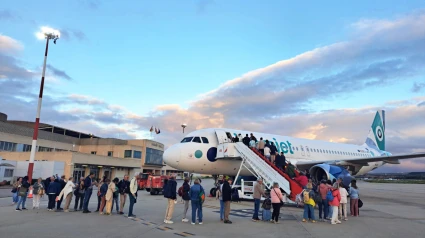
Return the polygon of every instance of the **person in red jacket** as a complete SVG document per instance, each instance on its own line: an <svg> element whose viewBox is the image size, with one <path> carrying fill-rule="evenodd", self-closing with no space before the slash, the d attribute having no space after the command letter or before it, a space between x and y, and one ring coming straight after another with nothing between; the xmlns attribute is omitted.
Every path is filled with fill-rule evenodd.
<svg viewBox="0 0 425 238"><path fill-rule="evenodd" d="M308 188L306 187L308 183L308 178L303 174L305 173L300 173L300 176L294 178L294 180L298 182L304 189Z"/></svg>
<svg viewBox="0 0 425 238"><path fill-rule="evenodd" d="M338 208L340 204L341 198L341 196L339 190L339 183L335 183L333 187L331 188L332 194L334 198L333 201L329 201L329 205L331 206L333 213L332 212L331 224L339 224L342 222L338 220Z"/></svg>

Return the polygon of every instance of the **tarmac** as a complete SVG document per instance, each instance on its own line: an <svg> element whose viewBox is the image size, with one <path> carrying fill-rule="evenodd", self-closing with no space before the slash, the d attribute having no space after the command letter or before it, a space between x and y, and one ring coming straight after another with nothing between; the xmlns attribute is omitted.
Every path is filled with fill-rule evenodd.
<svg viewBox="0 0 425 238"><path fill-rule="evenodd" d="M325 238L334 237L360 237L364 238L373 237L404 237L409 238L424 237L425 231L425 185L377 184L359 182L360 195L364 205L360 210L360 217L350 217L341 224L333 225L324 222L306 223L301 222L304 209L291 206L281 208L281 215L280 224L273 224L269 222L252 222L253 203L248 201L240 203L232 203L230 217L234 224L224 224L219 221L219 201L214 198L208 198L203 206L203 225L193 225L181 222L183 215L183 204L178 203L175 208L173 219L174 224L163 224L166 206L166 199L161 195L154 196L144 191L138 191L139 197L134 209L137 219L130 219L125 216L114 213L110 216L102 216L97 213L85 214L78 212L47 212L47 198L42 199L41 210L32 210L32 199L27 199L27 211L15 212L15 207L11 205L11 197L0 198L0 237L52 237L57 238L74 237L155 237L159 238L194 237L224 237L228 238L241 237L321 237ZM89 209L94 211L98 202L94 192L90 202ZM203 180L202 184L208 192L213 184L213 180ZM187 218L191 219L191 209L189 209ZM128 200L124 211L128 209ZM318 209L315 216L318 217Z"/></svg>

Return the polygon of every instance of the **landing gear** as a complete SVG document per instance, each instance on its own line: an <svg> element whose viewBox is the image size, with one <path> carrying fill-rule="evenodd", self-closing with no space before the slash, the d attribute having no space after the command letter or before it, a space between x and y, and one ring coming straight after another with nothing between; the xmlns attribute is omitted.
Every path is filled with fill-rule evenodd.
<svg viewBox="0 0 425 238"><path fill-rule="evenodd" d="M211 187L210 194L212 197L216 197L216 188L214 188L216 187L212 188Z"/></svg>
<svg viewBox="0 0 425 238"><path fill-rule="evenodd" d="M214 186L210 191L210 196L215 197L216 195L217 186L219 185L218 181L218 177L220 176L216 175L212 175L212 176L214 180Z"/></svg>

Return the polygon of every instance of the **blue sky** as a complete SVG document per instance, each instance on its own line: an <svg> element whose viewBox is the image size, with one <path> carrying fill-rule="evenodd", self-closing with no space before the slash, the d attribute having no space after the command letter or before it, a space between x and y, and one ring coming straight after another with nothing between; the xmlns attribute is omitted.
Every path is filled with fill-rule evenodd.
<svg viewBox="0 0 425 238"><path fill-rule="evenodd" d="M350 142L361 143L367 133L372 109L385 107L393 111L394 122L407 113L421 115L423 108L418 106L423 100L425 78L423 72L424 54L420 54L422 35L414 30L419 28L415 24L424 14L425 2L417 0L401 1L287 1L229 1L207 0L121 1L49 1L3 1L0 10L0 34L16 41L23 48L12 54L6 49L4 54L16 58L18 66L34 72L34 76L25 80L5 73L10 84L26 82L21 95L7 96L5 83L2 92L8 103L2 110L7 112L11 119L32 120L36 112L30 106L35 103L32 93L36 96L44 50L44 42L36 39L34 35L38 28L45 25L62 30L62 39L50 47L48 63L63 72L62 76L47 72L46 101L43 105L42 120L106 136L124 135L128 137L145 137L146 129L155 124L169 132L157 139L167 144L180 140L179 125L183 121L191 123L193 129L214 126L249 128L268 131L272 129L260 125L271 118L282 121L298 116L315 115L313 122L292 126L298 130L285 129L293 135L315 135L311 138L337 141L348 136L336 137L338 130L317 132L315 128L335 128L331 118L324 117L329 110L343 112L356 109L356 116L365 118L366 126L353 127ZM393 126L394 138L415 130L413 126L425 126L415 121L410 128ZM260 98L249 108L242 104L253 97ZM416 151L421 148L400 149L395 145L399 152ZM250 122L240 123L240 116L252 118ZM423 136L415 135L414 142L425 140ZM119 105L123 110L111 110L111 105ZM249 73L259 69L259 74L251 77ZM318 61L310 60L309 54L318 57ZM284 66L271 67L278 62L283 62ZM340 50L338 44L347 47ZM64 79L64 73L72 79ZM405 34L405 39L396 38ZM21 107L28 107L28 112Z"/></svg>

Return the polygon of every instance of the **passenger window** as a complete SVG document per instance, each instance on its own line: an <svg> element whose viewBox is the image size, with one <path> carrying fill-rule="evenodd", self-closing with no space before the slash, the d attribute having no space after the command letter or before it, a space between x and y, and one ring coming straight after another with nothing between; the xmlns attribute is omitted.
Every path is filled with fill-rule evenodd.
<svg viewBox="0 0 425 238"><path fill-rule="evenodd" d="M193 137L188 137L184 138L181 142L181 143L185 143L190 142L192 141Z"/></svg>
<svg viewBox="0 0 425 238"><path fill-rule="evenodd" d="M201 141L200 137L194 137L193 142L197 143L201 143Z"/></svg>
<svg viewBox="0 0 425 238"><path fill-rule="evenodd" d="M202 137L202 139L203 143L208 144L209 142L207 138L206 137Z"/></svg>

